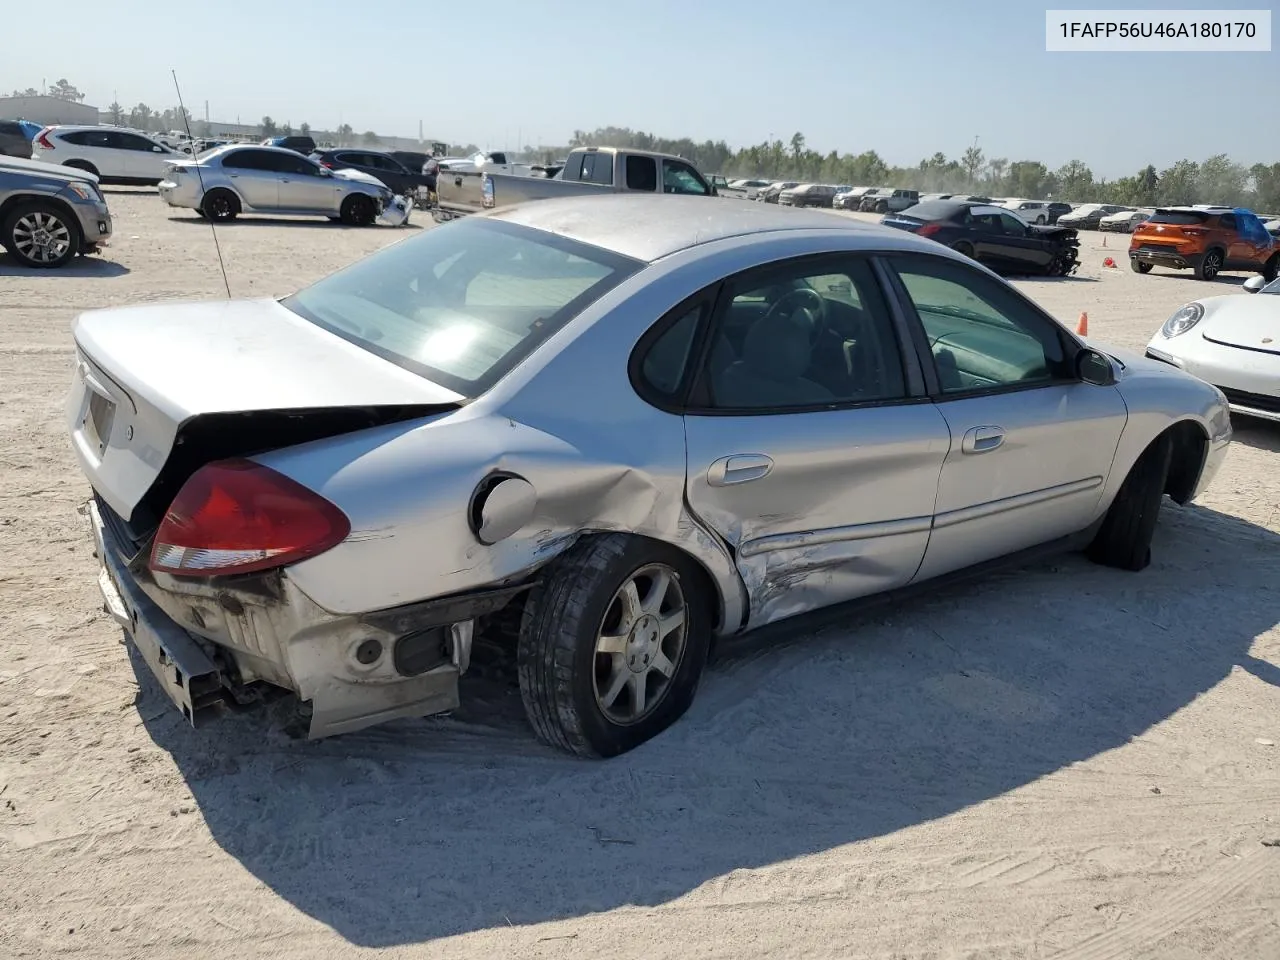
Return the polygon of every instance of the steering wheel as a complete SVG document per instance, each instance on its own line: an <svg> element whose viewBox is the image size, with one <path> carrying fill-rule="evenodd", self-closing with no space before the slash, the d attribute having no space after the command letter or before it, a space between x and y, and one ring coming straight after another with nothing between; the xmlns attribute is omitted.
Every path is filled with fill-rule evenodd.
<svg viewBox="0 0 1280 960"><path fill-rule="evenodd" d="M783 316L804 329L808 333L811 346L816 344L820 336L827 326L827 309L826 302L822 296L809 287L800 287L783 295L768 308L762 320L767 321Z"/></svg>

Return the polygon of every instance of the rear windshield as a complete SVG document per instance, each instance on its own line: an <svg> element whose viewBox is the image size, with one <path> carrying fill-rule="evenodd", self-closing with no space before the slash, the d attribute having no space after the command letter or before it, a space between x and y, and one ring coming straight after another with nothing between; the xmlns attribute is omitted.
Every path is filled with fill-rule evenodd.
<svg viewBox="0 0 1280 960"><path fill-rule="evenodd" d="M927 221L933 221L949 219L963 208L963 204L947 200L924 200L902 211L907 217Z"/></svg>
<svg viewBox="0 0 1280 960"><path fill-rule="evenodd" d="M1177 225L1197 225L1205 223L1210 215L1201 211L1161 211L1148 218L1149 223Z"/></svg>
<svg viewBox="0 0 1280 960"><path fill-rule="evenodd" d="M282 300L283 305L307 320L363 348L467 397L478 397L589 304L643 267L642 263L602 249L503 221L467 218L392 245Z"/></svg>

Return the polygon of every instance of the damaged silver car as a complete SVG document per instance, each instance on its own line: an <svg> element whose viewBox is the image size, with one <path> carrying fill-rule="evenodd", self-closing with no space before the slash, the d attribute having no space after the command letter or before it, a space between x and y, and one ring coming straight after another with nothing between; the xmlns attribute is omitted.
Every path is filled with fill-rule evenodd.
<svg viewBox="0 0 1280 960"><path fill-rule="evenodd" d="M475 639L491 631L509 645L528 717L539 739L583 756L614 756L658 734L691 705L712 641L809 612L907 588L1040 547L1080 546L1096 561L1132 571L1144 568L1162 495L1187 503L1213 478L1231 439L1226 401L1215 388L1162 363L1090 347L989 270L925 238L822 214L674 197L611 196L538 202L464 219L400 242L284 299L145 306L82 313L73 325L78 362L66 415L74 449L94 492L85 509L93 528L105 604L191 722L227 697L245 703L265 688L290 690L310 706L312 737L454 709Z"/></svg>

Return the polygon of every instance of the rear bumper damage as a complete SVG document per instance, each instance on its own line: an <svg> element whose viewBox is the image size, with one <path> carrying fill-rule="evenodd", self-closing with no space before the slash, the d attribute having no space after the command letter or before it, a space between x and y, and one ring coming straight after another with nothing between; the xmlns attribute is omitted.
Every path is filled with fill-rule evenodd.
<svg viewBox="0 0 1280 960"><path fill-rule="evenodd" d="M349 732L402 717L417 717L449 711L458 707L458 680L469 665L476 619L500 609L528 585L501 587L354 616L336 615L320 608L281 572L197 581L151 573L145 566L145 552L132 557L112 528L108 508L91 499L82 510L90 526L100 564L99 583L105 610L119 623L171 701L194 726L228 701L249 705L273 687L290 691L311 705L310 739Z"/></svg>

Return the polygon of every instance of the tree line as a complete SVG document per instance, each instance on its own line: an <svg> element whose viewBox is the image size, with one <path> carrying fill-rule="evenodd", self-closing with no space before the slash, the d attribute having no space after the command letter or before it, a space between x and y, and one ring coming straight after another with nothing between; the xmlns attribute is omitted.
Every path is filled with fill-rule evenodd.
<svg viewBox="0 0 1280 960"><path fill-rule="evenodd" d="M605 127L590 131L576 131L568 145L557 148L528 148L523 152L550 160L577 146L591 145L650 150L683 156L706 174L839 184L912 188L925 192L970 192L984 195L1148 206L1212 203L1246 207L1259 212L1280 213L1280 163L1245 166L1220 153L1198 162L1185 158L1161 170L1150 164L1130 176L1115 179L1097 178L1085 162L1076 158L1054 170L1038 160L987 157L975 144L953 159L940 151L911 167L889 165L874 149L858 153L820 152L809 148L803 134L797 131L788 142L773 140L735 150L722 141L665 138L623 127Z"/></svg>
<svg viewBox="0 0 1280 960"><path fill-rule="evenodd" d="M1149 164L1131 176L1110 180L1096 177L1085 162L1076 158L1053 170L1038 160L988 157L975 144L953 159L939 151L910 168L890 165L873 149L854 154L811 150L803 134L797 131L788 142L773 140L735 150L722 141L667 138L629 128L609 126L590 131L576 130L567 146L526 147L516 153L520 160L552 162L574 147L590 145L650 150L684 156L706 174L868 186L910 187L925 192L968 192L988 195L1146 206L1211 203L1246 207L1262 213L1280 213L1280 163L1245 165L1233 161L1224 153L1199 161L1183 159L1162 170ZM143 102L129 109L113 101L107 112L112 124L159 132L191 130L196 137L210 137L213 129L204 120L192 121L189 112L175 106L157 112ZM359 134L346 122L333 131L314 131L306 121L296 126L264 116L258 126L261 137L298 134L343 145L378 146L383 139L372 129ZM80 103L85 95L63 78L48 86L46 95ZM473 144L450 146L451 155L470 155L479 149ZM13 96L38 96L40 90L15 90Z"/></svg>

